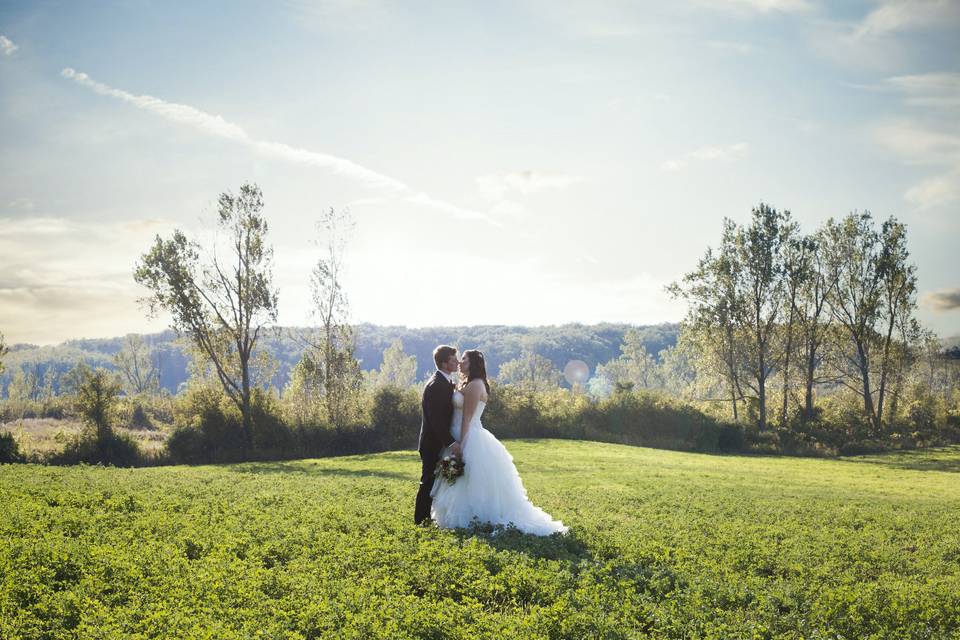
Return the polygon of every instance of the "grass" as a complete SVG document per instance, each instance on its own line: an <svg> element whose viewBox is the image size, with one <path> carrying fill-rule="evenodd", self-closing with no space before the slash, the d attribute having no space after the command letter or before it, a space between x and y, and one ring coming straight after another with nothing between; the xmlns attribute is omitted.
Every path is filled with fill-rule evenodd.
<svg viewBox="0 0 960 640"><path fill-rule="evenodd" d="M73 419L35 418L24 418L0 424L0 433L7 432L12 433L17 441L21 453L28 456L45 456L62 452L67 440L80 434L84 427L81 421ZM162 454L169 430L159 429L134 429L114 427L116 433L130 436L137 444L141 451L148 456L156 456Z"/></svg>
<svg viewBox="0 0 960 640"><path fill-rule="evenodd" d="M508 440L533 502L573 527L569 537L538 538L510 530L445 531L411 525L419 462L412 451L279 463L131 469L6 465L0 472L0 638L475 638L951 638L960 632L960 448L838 460L703 455L576 441Z"/></svg>

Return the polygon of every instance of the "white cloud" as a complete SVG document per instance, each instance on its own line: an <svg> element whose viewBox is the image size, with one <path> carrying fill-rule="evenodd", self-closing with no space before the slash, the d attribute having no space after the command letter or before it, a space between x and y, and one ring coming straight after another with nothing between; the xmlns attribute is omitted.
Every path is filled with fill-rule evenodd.
<svg viewBox="0 0 960 640"><path fill-rule="evenodd" d="M29 211L35 209L35 203L30 198L23 197L17 198L9 202L6 206L6 208L14 210Z"/></svg>
<svg viewBox="0 0 960 640"><path fill-rule="evenodd" d="M856 26L853 32L853 38L876 38L899 32L923 28L940 27L960 23L960 4L953 0L886 0L868 14L860 24Z"/></svg>
<svg viewBox="0 0 960 640"><path fill-rule="evenodd" d="M17 51L19 47L4 35L0 35L0 55L6 56L10 56Z"/></svg>
<svg viewBox="0 0 960 640"><path fill-rule="evenodd" d="M744 55L751 54L754 50L754 46L746 42L726 41L710 41L706 44L712 48L718 49L724 51L728 51Z"/></svg>
<svg viewBox="0 0 960 640"><path fill-rule="evenodd" d="M925 126L911 120L900 119L883 122L875 126L873 130L875 139L881 144L897 154L905 161L911 164L932 164L951 163L960 160L960 138L957 134Z"/></svg>
<svg viewBox="0 0 960 640"><path fill-rule="evenodd" d="M749 145L744 142L723 146L709 146L700 148L686 154L680 158L667 160L661 164L661 168L666 171L678 171L686 167L693 161L709 162L713 161L730 162L743 158L749 149Z"/></svg>
<svg viewBox="0 0 960 640"><path fill-rule="evenodd" d="M796 13L810 11L814 6L807 0L699 0L699 4L715 9L764 14L769 13Z"/></svg>
<svg viewBox="0 0 960 640"><path fill-rule="evenodd" d="M950 311L960 309L960 288L954 288L928 292L922 296L922 302L924 307L938 311Z"/></svg>
<svg viewBox="0 0 960 640"><path fill-rule="evenodd" d="M890 77L884 80L884 85L903 94L907 105L917 107L925 107L953 109L960 108L960 73L944 73L931 73Z"/></svg>
<svg viewBox="0 0 960 640"><path fill-rule="evenodd" d="M213 115L188 105L168 102L149 95L136 95L95 81L86 74L66 67L61 73L62 76L90 89L96 93L114 98L155 114L173 122L191 127L207 134L234 141L245 145L260 155L328 170L356 181L370 188L390 192L393 196L408 202L429 207L465 220L479 220L495 225L499 224L484 213L469 210L432 197L409 186L400 180L364 167L350 160L329 154L293 147L283 143L261 140L252 137L241 127L224 119L219 115Z"/></svg>
<svg viewBox="0 0 960 640"><path fill-rule="evenodd" d="M906 164L940 167L940 173L933 175L910 187L904 192L903 199L920 211L960 200L960 129L957 125L960 112L960 73L941 72L888 77L878 85L861 87L870 90L890 90L902 94L906 106L914 108L914 113L909 117L883 121L873 126L872 132L875 140L899 157Z"/></svg>
<svg viewBox="0 0 960 640"><path fill-rule="evenodd" d="M960 199L960 170L929 178L910 188L904 193L904 199L921 210L949 203Z"/></svg>
<svg viewBox="0 0 960 640"><path fill-rule="evenodd" d="M527 170L502 174L481 176L476 178L476 184L482 195L491 199L498 200L504 197L508 192L516 192L522 195L528 195L546 190L562 190L586 180L582 177L560 173L554 173Z"/></svg>
<svg viewBox="0 0 960 640"><path fill-rule="evenodd" d="M149 219L110 223L100 221L82 222L61 218L36 216L27 218L0 218L0 326L12 342L53 343L69 338L120 335L129 331L162 326L148 323L135 301L142 293L132 280L132 269L141 251L148 247L152 234L172 227L170 222Z"/></svg>

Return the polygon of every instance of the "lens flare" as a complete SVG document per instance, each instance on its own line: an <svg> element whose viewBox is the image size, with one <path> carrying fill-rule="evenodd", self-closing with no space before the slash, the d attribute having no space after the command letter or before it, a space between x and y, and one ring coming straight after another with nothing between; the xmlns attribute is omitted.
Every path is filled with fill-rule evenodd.
<svg viewBox="0 0 960 640"><path fill-rule="evenodd" d="M572 386L579 384L583 384L589 379L589 367L583 360L572 360L567 363L564 369L564 376L567 382Z"/></svg>

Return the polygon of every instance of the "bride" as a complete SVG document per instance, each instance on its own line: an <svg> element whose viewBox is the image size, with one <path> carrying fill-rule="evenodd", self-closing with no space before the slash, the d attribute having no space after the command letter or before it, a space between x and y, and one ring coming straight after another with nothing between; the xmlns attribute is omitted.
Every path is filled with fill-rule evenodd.
<svg viewBox="0 0 960 640"><path fill-rule="evenodd" d="M467 350L459 362L461 381L453 395L454 412L450 434L460 443L464 468L463 474L452 485L438 473L431 492L433 500L431 516L441 528L467 528L473 519L496 525L511 524L527 534L546 535L569 530L564 525L530 502L510 454L494 435L482 427L481 418L491 390L487 381L483 354L477 350Z"/></svg>

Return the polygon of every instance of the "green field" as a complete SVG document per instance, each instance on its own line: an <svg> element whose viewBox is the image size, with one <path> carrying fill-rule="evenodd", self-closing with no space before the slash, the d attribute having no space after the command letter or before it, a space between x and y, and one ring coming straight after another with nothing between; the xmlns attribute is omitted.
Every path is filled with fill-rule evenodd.
<svg viewBox="0 0 960 640"><path fill-rule="evenodd" d="M580 441L508 441L532 499L573 528L570 536L540 539L510 531L445 531L411 525L418 458L410 452L279 463L131 469L0 465L0 637L5 638L589 638L947 638L960 636L960 448L839 460L701 455Z"/></svg>

